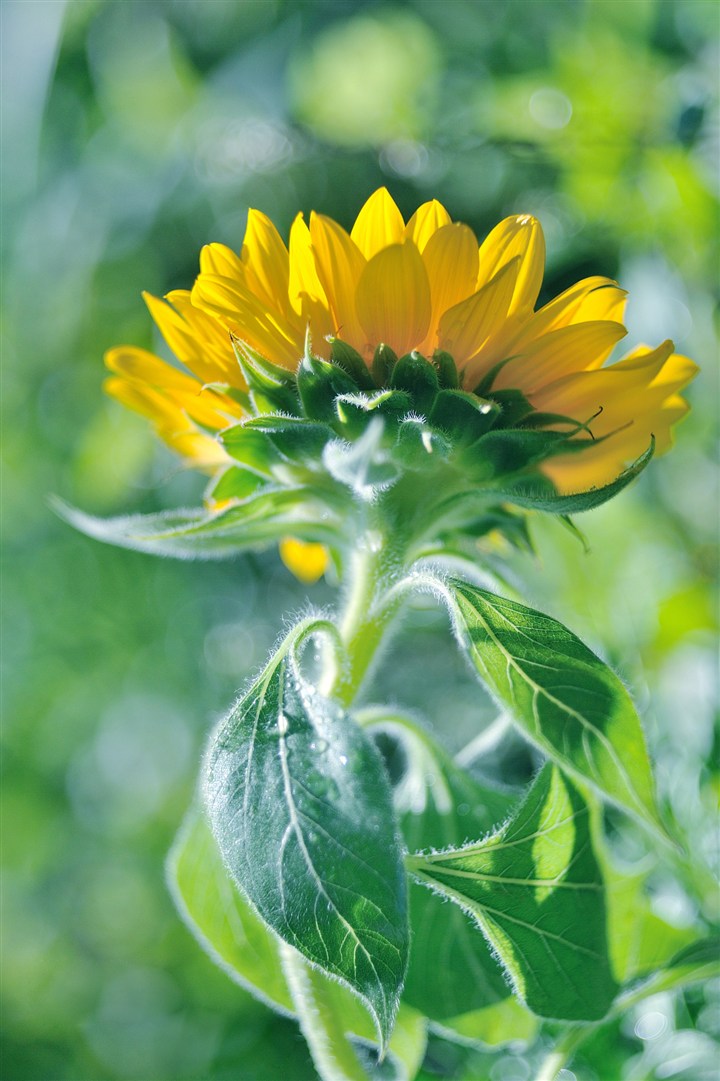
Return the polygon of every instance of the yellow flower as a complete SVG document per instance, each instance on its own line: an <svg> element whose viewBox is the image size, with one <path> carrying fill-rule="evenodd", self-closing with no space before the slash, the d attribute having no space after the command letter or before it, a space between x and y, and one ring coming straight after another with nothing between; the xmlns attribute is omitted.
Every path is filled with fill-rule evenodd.
<svg viewBox="0 0 720 1081"><path fill-rule="evenodd" d="M368 199L349 234L331 219L312 212L308 226L300 213L291 227L288 247L266 215L251 209L240 256L222 244L210 244L201 251L199 275L191 291L175 290L164 301L146 294L146 302L169 347L187 371L183 372L145 351L127 346L109 351L106 362L115 375L106 384L110 394L153 419L160 435L193 465L211 472L228 459L211 434L241 419L245 383L231 347L230 332L276 364L296 371L309 327L314 352L327 359L331 353L326 338L335 335L353 346L370 364L377 346L385 342L399 355L415 350L429 357L437 348L453 355L465 390L472 391L494 370L493 389L519 389L537 411L592 421L592 435L609 437L579 454L553 457L542 467L562 494L610 483L655 440L657 453L670 447L672 426L689 408L677 392L694 376L697 367L667 341L655 348L641 346L618 363L604 365L626 330L622 322L626 294L614 281L603 277L588 277L536 311L543 276L545 249L540 223L529 215L511 216L496 226L480 246L468 226L455 222L436 200L423 204L407 222L384 187Z"/></svg>

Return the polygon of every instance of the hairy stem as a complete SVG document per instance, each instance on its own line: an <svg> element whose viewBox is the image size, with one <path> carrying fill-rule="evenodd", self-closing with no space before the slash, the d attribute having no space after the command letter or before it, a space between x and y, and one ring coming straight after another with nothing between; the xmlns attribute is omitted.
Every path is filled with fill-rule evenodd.
<svg viewBox="0 0 720 1081"><path fill-rule="evenodd" d="M330 674L325 692L347 707L353 702L367 674L377 658L382 641L401 604L400 596L390 604L382 603L383 593L393 582L393 573L398 561L385 536L379 530L367 529L359 538L351 557L345 603L339 620L339 632L346 651L347 662L343 670Z"/></svg>
<svg viewBox="0 0 720 1081"><path fill-rule="evenodd" d="M327 996L323 980L303 959L297 950L281 942L280 947L283 972L292 995L301 1030L308 1046L315 1066L322 1081L367 1081L367 1075L345 1033L341 1020L333 1009L332 998Z"/></svg>

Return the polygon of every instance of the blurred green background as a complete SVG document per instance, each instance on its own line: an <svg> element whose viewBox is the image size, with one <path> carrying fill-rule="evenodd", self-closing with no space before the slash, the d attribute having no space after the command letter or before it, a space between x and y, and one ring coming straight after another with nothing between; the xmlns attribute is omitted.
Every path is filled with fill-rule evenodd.
<svg viewBox="0 0 720 1081"><path fill-rule="evenodd" d="M538 558L512 557L512 572L528 600L563 619L607 657L634 690L658 764L661 797L707 859L716 858L712 830L718 790L714 575L718 484L712 444L719 395L714 334L717 128L717 7L709 0L567 0L369 3L358 0L3 0L4 545L3 754L3 1077L10 1081L271 1081L314 1077L296 1028L249 999L204 957L174 913L163 879L163 859L191 794L203 737L306 595L272 553L225 564L174 563L102 546L74 533L49 513L45 497L54 492L97 514L147 510L195 502L203 480L181 471L141 420L103 398L102 351L121 341L159 348L139 293L191 285L201 244L214 239L240 247L248 205L265 210L285 232L297 210L321 209L348 226L367 195L386 183L406 215L433 196L482 235L505 214L531 211L545 226L549 254L544 299L591 272L617 277L630 291L629 344L671 338L705 367L690 393L694 411L678 430L678 447L615 502L579 520L590 542L589 554L555 521L535 524ZM716 1077L720 986L715 983L674 1000L663 997L595 1039L564 1080ZM393 663L413 675L400 698L421 709L451 750L463 746L492 716L430 609L396 641ZM432 1040L423 1077L531 1081L533 1065L517 1048L494 1058ZM665 917L681 924L694 920L693 904L669 875L655 872L655 905ZM442 665L455 673L457 692L451 717L432 680ZM332 599L323 583L310 592L316 604ZM639 858L629 835L626 857Z"/></svg>

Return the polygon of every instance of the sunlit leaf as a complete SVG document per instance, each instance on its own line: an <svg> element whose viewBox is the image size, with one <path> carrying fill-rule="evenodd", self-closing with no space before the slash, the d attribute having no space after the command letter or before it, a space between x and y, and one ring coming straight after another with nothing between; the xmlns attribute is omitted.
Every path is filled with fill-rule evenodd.
<svg viewBox="0 0 720 1081"><path fill-rule="evenodd" d="M617 676L570 631L553 618L454 578L447 582L457 633L482 681L525 734L568 771L596 787L604 796L658 828L651 769L641 725L629 694Z"/></svg>
<svg viewBox="0 0 720 1081"><path fill-rule="evenodd" d="M588 809L578 790L553 766L547 763L535 781L521 807L503 828L482 842L445 852L408 857L408 866L421 882L449 897L474 916L506 970L515 990L532 1011L542 1016L570 1020L598 1020L608 1011L616 991L607 948L605 899L601 872L592 847Z"/></svg>
<svg viewBox="0 0 720 1081"><path fill-rule="evenodd" d="M176 905L189 929L209 956L234 980L277 1012L296 1016L295 1004L286 978L280 942L265 924L232 880L224 864L207 819L199 808L193 807L188 813L168 858L167 867L168 880ZM370 1014L357 997L336 980L327 978L318 970L308 970L316 1005L322 999L326 1022L331 1020L342 1037L356 1037L368 1050L375 1045L375 1028ZM426 1039L424 1018L413 1010L401 1004L387 1054L394 1064L397 1078L412 1081L422 1060Z"/></svg>
<svg viewBox="0 0 720 1081"><path fill-rule="evenodd" d="M360 729L337 707L316 693L302 678L293 659L279 651L214 734L206 761L205 791L212 827L224 858L235 879L267 924L283 939L328 974L338 978L362 998L375 1019L383 1044L391 1031L407 963L408 945L406 884L387 779L378 751Z"/></svg>

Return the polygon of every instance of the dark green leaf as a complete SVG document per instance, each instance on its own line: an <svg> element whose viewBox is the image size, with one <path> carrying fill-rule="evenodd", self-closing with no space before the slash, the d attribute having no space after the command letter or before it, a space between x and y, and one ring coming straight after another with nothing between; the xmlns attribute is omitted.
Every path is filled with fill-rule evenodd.
<svg viewBox="0 0 720 1081"><path fill-rule="evenodd" d="M384 343L380 343L375 350L372 365L372 373L376 385L383 388L389 384L393 368L398 358L394 350L389 346Z"/></svg>
<svg viewBox="0 0 720 1081"><path fill-rule="evenodd" d="M273 364L249 345L231 334L231 340L235 354L248 386L252 403L257 413L272 413L280 411L298 415L300 405L294 373Z"/></svg>
<svg viewBox="0 0 720 1081"><path fill-rule="evenodd" d="M205 790L212 826L226 864L263 919L279 936L325 972L341 980L363 999L375 1020L384 1046L391 1031L407 963L408 943L406 886L389 787L380 757L370 740L340 709L316 693L301 677L292 656L279 652L214 734L207 759Z"/></svg>
<svg viewBox="0 0 720 1081"><path fill-rule="evenodd" d="M459 377L456 364L451 354L443 350L436 350L433 354L432 361L436 368L439 382L439 386L443 389L457 389L459 386Z"/></svg>
<svg viewBox="0 0 720 1081"><path fill-rule="evenodd" d="M387 754L397 748L397 774L394 786L394 801L408 850L457 846L482 836L504 819L516 800L512 795L481 785L463 770L423 730L401 715L393 714L374 721L368 730ZM510 992L501 970L491 955L486 942L460 908L448 904L414 882L409 891L411 936L410 962L402 999L436 1022L508 997ZM366 711L361 715L369 720L376 713L379 719L382 711ZM438 956L444 957L443 965L438 965Z"/></svg>
<svg viewBox="0 0 720 1081"><path fill-rule="evenodd" d="M459 580L451 579L448 584L458 636L486 686L523 732L557 762L584 781L588 781L611 800L658 828L651 769L640 721L628 693L618 677L569 630L550 617Z"/></svg>
<svg viewBox="0 0 720 1081"><path fill-rule="evenodd" d="M604 891L601 872L593 851L587 807L580 793L558 769L548 763L537 777L519 811L496 833L484 841L452 851L408 857L408 867L424 884L443 893L473 915L502 962L519 996L540 1016L576 1021L601 1019L608 1010L617 990L611 969L606 940Z"/></svg>
<svg viewBox="0 0 720 1081"><path fill-rule="evenodd" d="M198 808L191 808L168 856L167 877L176 905L189 929L214 962L245 989L278 1012L294 1016L297 1010L286 978L283 952L279 940L264 923L229 876L206 818ZM375 1030L371 1016L358 998L336 980L330 979L318 970L307 970L305 977L309 982L315 1008L322 1006L325 1021L331 1020L338 1033L337 1043L342 1044L344 1035L353 1035L370 1044L374 1042ZM409 1008L401 1005L389 1049L389 1056L404 1067L404 1077L413 1078L422 1058L425 1039L423 1019Z"/></svg>
<svg viewBox="0 0 720 1081"><path fill-rule="evenodd" d="M516 389L495 390L487 397L501 406L502 411L499 422L502 427L511 427L525 419L529 414L533 413L534 408L522 392Z"/></svg>

